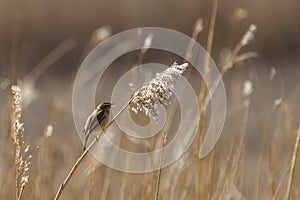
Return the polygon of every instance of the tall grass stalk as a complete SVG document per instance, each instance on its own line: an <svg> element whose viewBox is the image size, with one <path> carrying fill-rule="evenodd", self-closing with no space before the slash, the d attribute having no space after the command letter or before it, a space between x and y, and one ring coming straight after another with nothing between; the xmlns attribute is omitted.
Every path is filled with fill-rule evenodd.
<svg viewBox="0 0 300 200"><path fill-rule="evenodd" d="M29 175L30 163L31 155L26 155L28 154L29 146L24 146L24 125L21 121L22 104L22 96L20 88L16 85L13 85L11 88L13 95L13 101L12 106L13 110L12 115L12 124L11 129L12 133L13 143L15 147L15 180L16 198L17 200L21 199L24 189L29 180Z"/></svg>
<svg viewBox="0 0 300 200"><path fill-rule="evenodd" d="M207 46L206 51L207 49L207 55L204 59L204 77L205 75L207 79L209 79L208 74L210 69L209 68L209 62L210 56L212 52L214 33L218 8L219 0L214 0L213 2L213 6L210 21L209 31L208 35ZM202 193L200 184L199 185L196 183L200 183L200 179L201 173L201 167L199 158L196 155L195 162L195 168L197 172L196 179L195 190L197 194L198 192L197 198L201 200L201 195ZM203 116L200 117L199 126L196 139L196 152L201 150L200 149L200 145L202 142L202 133L204 129L205 111L204 113L202 109L201 111L201 115ZM198 96L199 105L202 107L204 102L205 96L207 95L207 91L204 80L203 82L202 80L201 89L201 90ZM210 169L209 176L209 182L210 188L212 183L212 178L213 168L215 167L211 167ZM209 191L208 194L208 198L210 198L211 191ZM214 159L214 154L212 157L213 161ZM212 162L212 166L215 164L213 163Z"/></svg>
<svg viewBox="0 0 300 200"><path fill-rule="evenodd" d="M162 163L164 148L167 141L167 133L165 132L163 132L162 138L161 149L162 147L160 158L159 164L158 177L157 175L156 191L155 200L159 200L160 183L161 179L162 167Z"/></svg>
<svg viewBox="0 0 300 200"><path fill-rule="evenodd" d="M290 199L291 191L292 184L295 171L295 167L296 159L298 155L298 150L300 138L300 125L297 131L296 141L295 142L294 149L291 161L290 168L289 177L288 182L287 189L284 200L288 200Z"/></svg>

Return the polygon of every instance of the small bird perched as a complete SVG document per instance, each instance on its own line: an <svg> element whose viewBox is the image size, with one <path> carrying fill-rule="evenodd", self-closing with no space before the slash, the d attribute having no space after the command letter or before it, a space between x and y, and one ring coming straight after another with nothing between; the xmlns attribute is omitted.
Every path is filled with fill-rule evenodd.
<svg viewBox="0 0 300 200"><path fill-rule="evenodd" d="M104 131L106 125L107 125L109 117L111 107L114 105L108 102L104 102L100 104L99 104L89 117L87 118L83 132L85 136L85 142L83 147L83 151L85 151L88 140L91 133L97 129L102 132L103 131Z"/></svg>

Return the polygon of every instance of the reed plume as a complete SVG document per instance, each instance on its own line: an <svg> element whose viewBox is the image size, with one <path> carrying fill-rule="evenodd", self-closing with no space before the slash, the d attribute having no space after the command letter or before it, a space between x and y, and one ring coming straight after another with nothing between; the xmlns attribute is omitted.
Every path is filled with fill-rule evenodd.
<svg viewBox="0 0 300 200"><path fill-rule="evenodd" d="M28 155L29 145L25 146L24 143L24 137L23 139L24 131L24 125L21 121L21 117L22 105L21 107L22 100L22 96L21 91L19 87L15 85L14 84L11 88L13 96L13 102L12 106L13 110L12 115L12 127L11 125L13 143L15 147L15 163L16 171L15 169L16 183L16 199L21 199L24 189L29 180L29 174L30 164L31 155Z"/></svg>

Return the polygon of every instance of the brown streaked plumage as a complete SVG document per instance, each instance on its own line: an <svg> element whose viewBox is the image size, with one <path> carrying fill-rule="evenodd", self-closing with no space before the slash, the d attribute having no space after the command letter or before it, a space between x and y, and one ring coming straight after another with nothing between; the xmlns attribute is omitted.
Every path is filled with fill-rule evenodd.
<svg viewBox="0 0 300 200"><path fill-rule="evenodd" d="M112 104L108 102L104 102L100 104L99 104L89 117L87 118L83 132L85 136L85 142L83 148L84 152L85 151L88 140L92 132L96 131L97 128L100 131L104 131L106 125L107 125L109 117L111 106L112 108Z"/></svg>

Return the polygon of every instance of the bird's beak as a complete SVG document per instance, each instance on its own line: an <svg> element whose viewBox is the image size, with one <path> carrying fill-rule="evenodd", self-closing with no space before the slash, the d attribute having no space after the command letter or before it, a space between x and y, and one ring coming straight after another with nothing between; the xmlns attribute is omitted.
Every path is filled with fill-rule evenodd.
<svg viewBox="0 0 300 200"><path fill-rule="evenodd" d="M111 108L116 107L116 104L111 104L110 108L111 106Z"/></svg>

